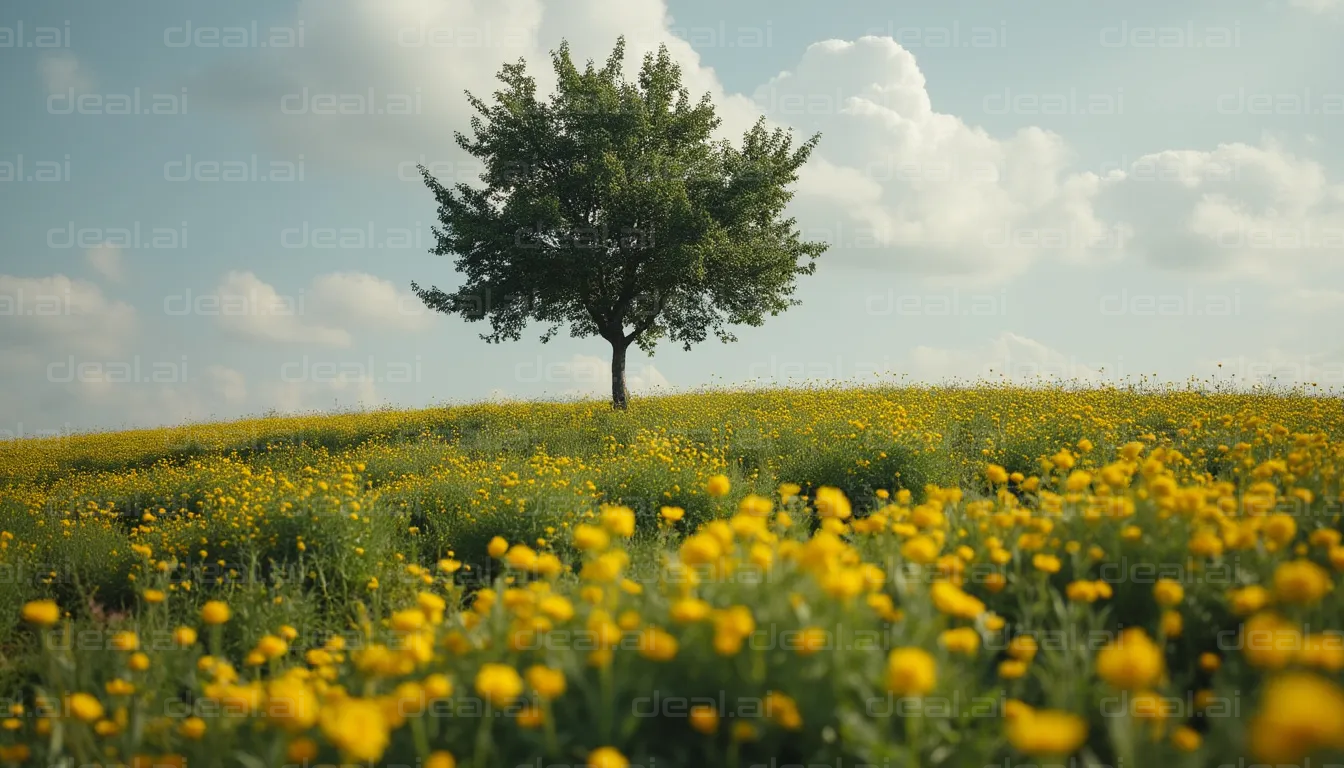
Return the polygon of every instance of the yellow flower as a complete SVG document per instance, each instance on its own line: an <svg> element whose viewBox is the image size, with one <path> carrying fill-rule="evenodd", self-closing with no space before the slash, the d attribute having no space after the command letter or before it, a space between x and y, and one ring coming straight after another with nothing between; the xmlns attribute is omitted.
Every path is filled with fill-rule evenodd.
<svg viewBox="0 0 1344 768"><path fill-rule="evenodd" d="M590 752L587 759L589 768L628 768L629 763L626 757L613 747L600 747Z"/></svg>
<svg viewBox="0 0 1344 768"><path fill-rule="evenodd" d="M475 691L482 697L495 706L504 707L514 701L523 692L523 681L515 669L507 665L495 663L487 663L478 671L475 681Z"/></svg>
<svg viewBox="0 0 1344 768"><path fill-rule="evenodd" d="M670 609L671 618L678 623L691 623L703 620L709 616L712 610L710 604L702 600L694 598L683 598L673 603Z"/></svg>
<svg viewBox="0 0 1344 768"><path fill-rule="evenodd" d="M1263 586L1253 585L1229 592L1229 601L1231 610L1238 616L1245 616L1258 612L1270 602L1270 593Z"/></svg>
<svg viewBox="0 0 1344 768"><path fill-rule="evenodd" d="M562 695L566 689L566 681L563 671L541 665L532 665L526 672L527 683L542 699L552 700Z"/></svg>
<svg viewBox="0 0 1344 768"><path fill-rule="evenodd" d="M917 564L926 565L933 563L937 558L940 548L937 542L927 536L920 535L912 537L903 544L901 548L902 557Z"/></svg>
<svg viewBox="0 0 1344 768"><path fill-rule="evenodd" d="M95 697L87 693L79 692L65 696L65 711L75 718L86 723L92 723L102 718L105 711L100 701Z"/></svg>
<svg viewBox="0 0 1344 768"><path fill-rule="evenodd" d="M109 695L118 696L131 695L135 690L135 686L127 680L117 678L106 683L105 690Z"/></svg>
<svg viewBox="0 0 1344 768"><path fill-rule="evenodd" d="M310 728L318 720L319 704L316 696L305 681L291 676L284 676L270 682L264 707L267 719L293 734Z"/></svg>
<svg viewBox="0 0 1344 768"><path fill-rule="evenodd" d="M505 562L512 568L524 571L534 571L538 562L538 556L534 549L521 544L515 544L506 551Z"/></svg>
<svg viewBox="0 0 1344 768"><path fill-rule="evenodd" d="M1119 637L1101 650L1096 657L1096 667L1098 676L1115 688L1132 691L1149 688L1160 678L1164 671L1164 661L1161 648L1140 628L1131 628L1123 631Z"/></svg>
<svg viewBox="0 0 1344 768"><path fill-rule="evenodd" d="M200 612L202 621L209 625L221 625L229 621L231 617L231 609L225 602L215 600L205 603L202 607Z"/></svg>
<svg viewBox="0 0 1344 768"><path fill-rule="evenodd" d="M1301 635L1296 625L1273 612L1261 612L1251 617L1244 622L1242 629L1242 654L1252 666L1264 669L1280 669L1291 663L1296 652L1302 645Z"/></svg>
<svg viewBox="0 0 1344 768"><path fill-rule="evenodd" d="M748 742L755 741L759 735L757 730L753 724L744 720L738 720L733 724L732 733L732 737L735 742Z"/></svg>
<svg viewBox="0 0 1344 768"><path fill-rule="evenodd" d="M1068 599L1075 602L1092 603L1096 601L1099 597L1097 588L1095 583L1091 581L1081 580L1072 582L1067 585L1065 592Z"/></svg>
<svg viewBox="0 0 1344 768"><path fill-rule="evenodd" d="M986 477L992 484L1001 485L1008 483L1009 476L1005 468L996 464L988 464L986 468Z"/></svg>
<svg viewBox="0 0 1344 768"><path fill-rule="evenodd" d="M851 517L852 513L851 504L841 489L828 486L822 486L816 491L815 505L818 515L823 518L832 518L840 520L845 520Z"/></svg>
<svg viewBox="0 0 1344 768"><path fill-rule="evenodd" d="M1007 721L1007 737L1013 747L1027 756L1065 757L1076 751L1086 740L1088 729L1086 721L1077 715L1057 710L1029 710Z"/></svg>
<svg viewBox="0 0 1344 768"><path fill-rule="evenodd" d="M185 738L192 740L198 740L204 735L207 729L207 725L203 719L199 717L189 717L182 721L178 728L178 733Z"/></svg>
<svg viewBox="0 0 1344 768"><path fill-rule="evenodd" d="M180 646L187 646L194 645L197 640L197 633L195 629L183 626L174 630L173 635L173 642Z"/></svg>
<svg viewBox="0 0 1344 768"><path fill-rule="evenodd" d="M786 730L800 730L803 724L802 719L795 700L787 695L777 691L768 691L764 701L765 715Z"/></svg>
<svg viewBox="0 0 1344 768"><path fill-rule="evenodd" d="M549 595L539 600L537 606L538 610L557 622L567 621L573 617L574 611L572 603L567 599L559 595Z"/></svg>
<svg viewBox="0 0 1344 768"><path fill-rule="evenodd" d="M948 581L938 581L930 586L930 595L935 608L940 612L951 616L968 619L976 619L986 611L984 603Z"/></svg>
<svg viewBox="0 0 1344 768"><path fill-rule="evenodd" d="M1301 649L1298 655L1298 662L1303 665L1313 667L1332 672L1337 672L1344 669L1344 646L1337 635L1333 633L1316 633L1306 636L1303 640Z"/></svg>
<svg viewBox="0 0 1344 768"><path fill-rule="evenodd" d="M1258 714L1253 717L1248 730L1250 751L1258 760L1273 764L1296 764L1309 754L1323 748L1344 749L1344 693L1338 685L1309 673L1289 673L1270 681L1264 689Z"/></svg>
<svg viewBox="0 0 1344 768"><path fill-rule="evenodd" d="M800 630L797 643L794 649L799 656L810 656L828 647L829 641L829 634L821 627L810 626Z"/></svg>
<svg viewBox="0 0 1344 768"><path fill-rule="evenodd" d="M27 622L42 627L52 626L60 620L61 612L56 602L52 600L38 600L26 603L23 607L21 612L22 618Z"/></svg>
<svg viewBox="0 0 1344 768"><path fill-rule="evenodd" d="M508 551L508 542L503 538L499 536L494 536L487 545L487 553L494 558L500 558Z"/></svg>
<svg viewBox="0 0 1344 768"><path fill-rule="evenodd" d="M1154 596L1159 606L1166 608L1171 608L1181 603L1184 598L1184 590L1180 583L1170 579L1158 579L1153 589Z"/></svg>
<svg viewBox="0 0 1344 768"><path fill-rule="evenodd" d="M289 648L288 643L278 636L268 634L263 636L257 643L256 650L267 659L274 659L284 655L288 652Z"/></svg>
<svg viewBox="0 0 1344 768"><path fill-rule="evenodd" d="M635 528L635 514L630 508L622 506L603 506L600 519L602 527L612 534L626 538L633 536Z"/></svg>
<svg viewBox="0 0 1344 768"><path fill-rule="evenodd" d="M1330 578L1324 568L1309 560L1297 560L1279 565L1274 574L1274 595L1280 601L1293 604L1312 604L1317 602L1333 587Z"/></svg>
<svg viewBox="0 0 1344 768"><path fill-rule="evenodd" d="M689 720L692 728L702 734L708 735L717 732L719 720L718 714L712 706L704 705L694 705L689 712Z"/></svg>
<svg viewBox="0 0 1344 768"><path fill-rule="evenodd" d="M722 497L727 495L731 489L731 483L728 477L722 474L715 474L708 478L707 485L707 492L714 497Z"/></svg>
<svg viewBox="0 0 1344 768"><path fill-rule="evenodd" d="M888 656L886 682L888 690L899 696L925 696L935 688L937 683L937 666L933 656L923 649L914 647L907 647L894 649Z"/></svg>
<svg viewBox="0 0 1344 768"><path fill-rule="evenodd" d="M431 753L424 761L423 768L456 768L456 760L452 753L444 750L440 750Z"/></svg>
<svg viewBox="0 0 1344 768"><path fill-rule="evenodd" d="M1192 728L1188 726L1181 726L1174 731L1171 738L1171 742L1176 749L1182 752L1192 752L1198 749L1202 742L1202 738L1200 734Z"/></svg>
<svg viewBox="0 0 1344 768"><path fill-rule="evenodd" d="M608 533L603 528L585 524L579 524L574 527L572 537L574 545L577 549L588 551L602 551L608 546L610 539Z"/></svg>
<svg viewBox="0 0 1344 768"><path fill-rule="evenodd" d="M678 651L678 643L676 638L660 628L650 626L639 632L638 649L640 655L652 661L661 662L669 661L675 657Z"/></svg>
<svg viewBox="0 0 1344 768"><path fill-rule="evenodd" d="M152 604L156 604L164 602L166 598L166 594L162 590L154 589L146 589L142 594L143 599L148 603Z"/></svg>
<svg viewBox="0 0 1344 768"><path fill-rule="evenodd" d="M114 634L111 638L110 644L114 650L125 651L133 651L139 648L139 639L135 632L131 631L121 631Z"/></svg>
<svg viewBox="0 0 1344 768"><path fill-rule="evenodd" d="M1173 610L1163 611L1161 618L1161 634L1169 638L1176 638L1182 635L1184 626L1182 614L1178 611Z"/></svg>
<svg viewBox="0 0 1344 768"><path fill-rule="evenodd" d="M319 747L316 742L309 738L301 737L290 742L286 749L286 756L289 761L296 763L304 763L313 761L319 753Z"/></svg>
<svg viewBox="0 0 1344 768"><path fill-rule="evenodd" d="M389 727L381 703L372 700L356 698L344 698L328 704L322 708L320 716L321 729L326 738L342 752L347 758L364 762L375 762L381 759L389 740Z"/></svg>
<svg viewBox="0 0 1344 768"><path fill-rule="evenodd" d="M1015 659L1026 662L1033 660L1039 648L1037 641L1031 635L1018 635L1011 640L1008 646L1007 651L1010 656Z"/></svg>
<svg viewBox="0 0 1344 768"><path fill-rule="evenodd" d="M980 636L973 627L960 627L953 629L946 630L940 634L940 643L951 653L960 653L966 655L973 655L978 651L980 644Z"/></svg>
<svg viewBox="0 0 1344 768"><path fill-rule="evenodd" d="M680 507L664 506L660 508L660 517L667 522L672 523L680 521L684 517L685 511Z"/></svg>
<svg viewBox="0 0 1344 768"><path fill-rule="evenodd" d="M1010 680L1014 680L1019 679L1027 673L1028 667L1027 663L1014 659L1008 659L1000 662L998 669L998 675L1002 678Z"/></svg>
<svg viewBox="0 0 1344 768"><path fill-rule="evenodd" d="M541 708L532 706L524 706L516 713L516 717L519 727L526 729L534 729L542 727L545 722L544 712Z"/></svg>
<svg viewBox="0 0 1344 768"><path fill-rule="evenodd" d="M1045 573L1053 574L1058 573L1061 568L1061 562L1059 558L1053 555L1041 554L1037 554L1033 556L1032 563L1034 568Z"/></svg>
<svg viewBox="0 0 1344 768"><path fill-rule="evenodd" d="M1291 516L1281 513L1276 513L1265 518L1262 528L1262 532L1265 538L1276 545L1282 546L1294 538L1297 530L1296 523Z"/></svg>

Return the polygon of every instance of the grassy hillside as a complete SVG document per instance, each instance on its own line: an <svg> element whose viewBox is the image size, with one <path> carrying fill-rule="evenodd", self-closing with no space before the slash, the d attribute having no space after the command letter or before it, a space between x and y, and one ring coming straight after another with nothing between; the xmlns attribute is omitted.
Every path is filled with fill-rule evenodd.
<svg viewBox="0 0 1344 768"><path fill-rule="evenodd" d="M543 758L553 763L751 765L776 757L779 762L978 765L1073 754L1114 765L1225 762L1243 755L1283 762L1344 750L1344 600L1331 588L1344 557L1339 541L1344 402L1298 395L983 387L805 390L691 394L641 400L626 414L592 402L499 404L265 420L0 443L0 685L15 709L0 736L0 759L182 759L193 765L372 760L515 765Z"/></svg>

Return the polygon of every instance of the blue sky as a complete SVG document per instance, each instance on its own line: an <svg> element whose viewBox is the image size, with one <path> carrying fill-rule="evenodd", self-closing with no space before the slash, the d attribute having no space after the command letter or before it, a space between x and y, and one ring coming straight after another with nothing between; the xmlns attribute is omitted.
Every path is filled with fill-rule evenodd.
<svg viewBox="0 0 1344 768"><path fill-rule="evenodd" d="M471 181L475 169L451 141L471 117L462 91L488 93L501 63L525 57L546 84L546 53L567 38L581 57L603 58L622 33L636 55L667 43L693 91L712 93L730 137L760 116L823 140L800 181L792 212L807 236L833 243L815 275L800 284L802 305L727 344L632 358L632 390L829 379L889 380L1215 378L1344 386L1344 344L1329 330L1344 318L1344 1L1194 2L709 2L702 0L311 0L307 2L139 2L132 8L58 0L0 7L0 229L0 436L191 421L263 413L504 398L604 395L606 343L564 338L487 346L475 325L425 312L409 294L409 282L454 286L451 260L429 255L434 202L410 169L425 161L442 177Z"/></svg>

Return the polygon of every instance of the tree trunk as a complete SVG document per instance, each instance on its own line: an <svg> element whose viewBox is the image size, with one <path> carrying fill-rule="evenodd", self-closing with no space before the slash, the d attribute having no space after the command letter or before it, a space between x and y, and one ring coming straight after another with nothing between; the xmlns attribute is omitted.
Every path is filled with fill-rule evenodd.
<svg viewBox="0 0 1344 768"><path fill-rule="evenodd" d="M625 367L628 342L612 342L613 349L611 367L612 397L612 406L614 410L626 410L628 406L628 395L625 382Z"/></svg>

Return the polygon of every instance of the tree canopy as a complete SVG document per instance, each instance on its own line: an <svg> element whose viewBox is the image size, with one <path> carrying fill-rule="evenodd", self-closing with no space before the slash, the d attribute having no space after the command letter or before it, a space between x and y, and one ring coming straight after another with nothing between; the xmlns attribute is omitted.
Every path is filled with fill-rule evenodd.
<svg viewBox="0 0 1344 768"><path fill-rule="evenodd" d="M733 342L732 325L756 326L793 305L796 276L811 274L826 244L802 241L794 219L783 216L798 172L820 139L816 135L796 147L788 130L768 130L763 117L744 134L740 147L712 138L720 122L708 94L693 102L666 48L645 57L636 81L624 77L625 42L621 38L602 68L590 61L582 71L573 62L567 42L552 54L557 88L542 99L523 61L503 66L492 102L466 94L477 113L471 120L472 136L456 133L457 144L482 162L481 185L443 185L422 166L422 177L439 204L434 254L453 255L464 282L452 292L412 283L413 291L432 309L491 324L485 341L517 340L529 322L544 324L543 342L565 327L573 337L600 336L612 345L613 406L625 408L624 357L631 343L650 353L663 338L688 348L712 335Z"/></svg>

